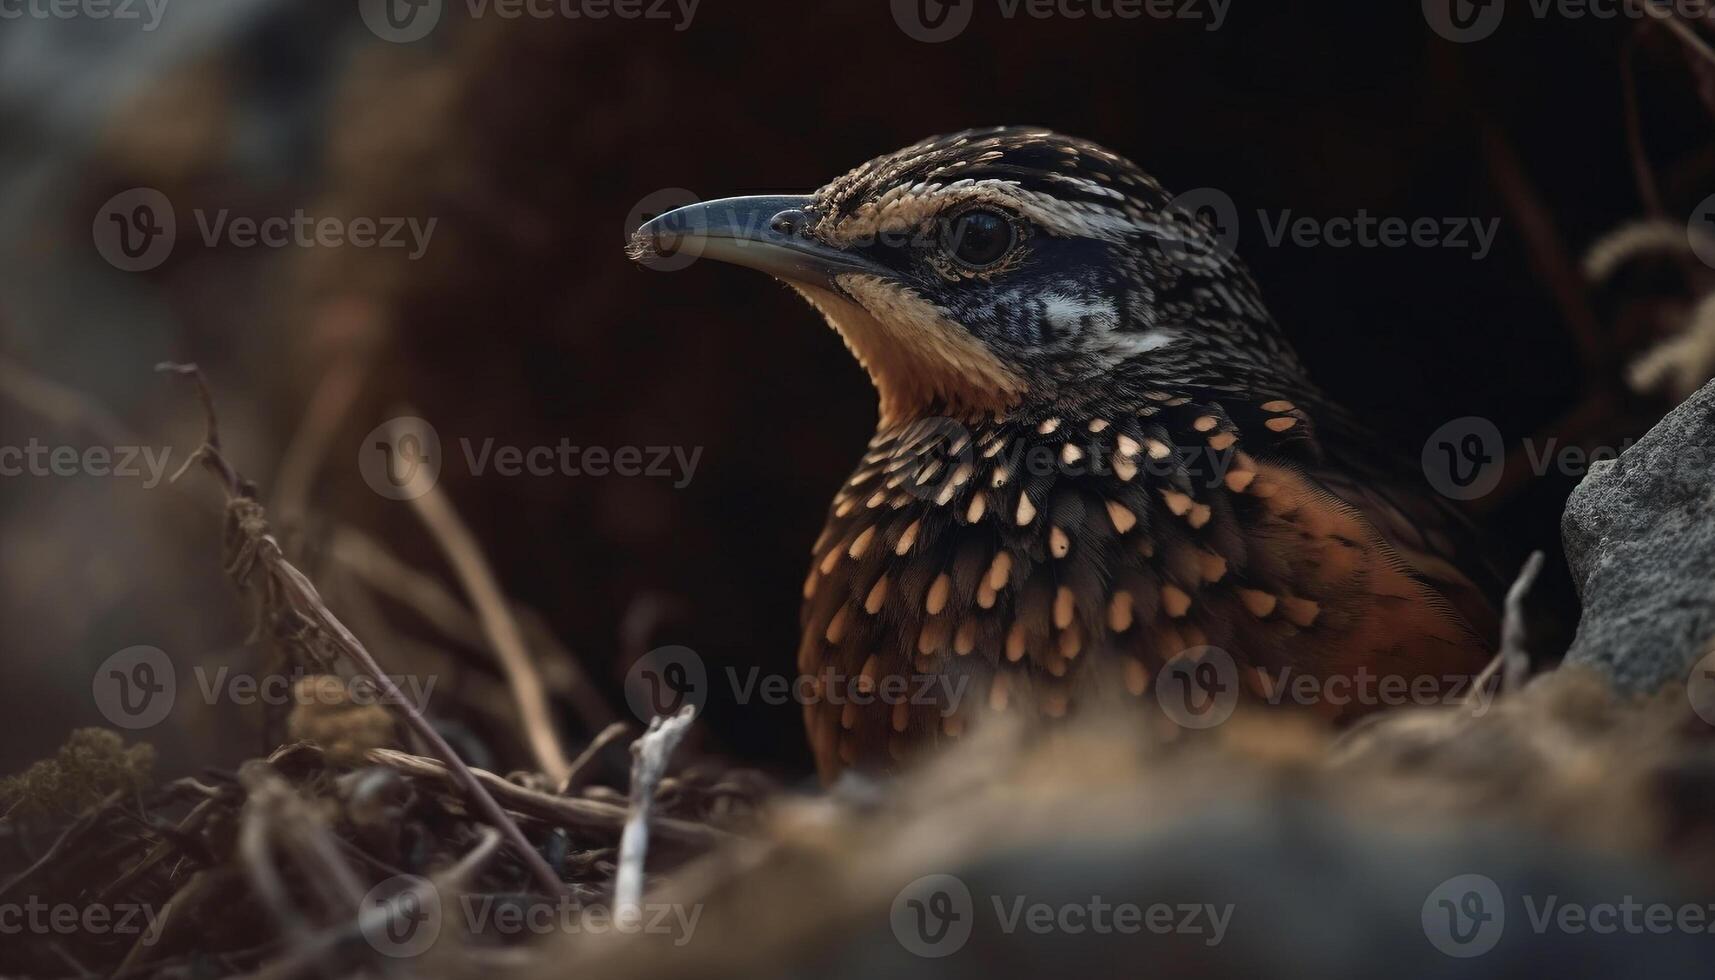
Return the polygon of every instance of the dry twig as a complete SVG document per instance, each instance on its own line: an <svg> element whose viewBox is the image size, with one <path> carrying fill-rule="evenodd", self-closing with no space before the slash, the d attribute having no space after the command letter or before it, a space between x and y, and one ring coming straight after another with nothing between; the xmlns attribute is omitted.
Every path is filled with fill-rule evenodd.
<svg viewBox="0 0 1715 980"><path fill-rule="evenodd" d="M1637 0L1644 14L1664 24L1690 51L1711 64L1715 64L1715 51L1675 9L1672 4L1658 0Z"/></svg>
<svg viewBox="0 0 1715 980"><path fill-rule="evenodd" d="M1464 700L1466 706L1484 703L1476 700L1479 692L1485 689L1498 673L1500 677L1499 692L1504 693L1516 691L1528 674L1530 667L1523 603L1540 572L1544 561L1544 553L1539 550L1531 553L1505 598L1500 648L1496 655L1474 681Z"/></svg>
<svg viewBox="0 0 1715 980"><path fill-rule="evenodd" d="M141 441L110 410L75 390L40 376L8 358L0 357L0 394L41 416L56 425L70 429L80 429L111 445L137 444Z"/></svg>
<svg viewBox="0 0 1715 980"><path fill-rule="evenodd" d="M410 498L411 507L446 555L477 612L479 622L512 689L526 737L538 766L554 784L564 781L570 767L550 713L547 692L523 639L522 634L495 576L474 537L440 488L432 485L424 493Z"/></svg>
<svg viewBox="0 0 1715 980"><path fill-rule="evenodd" d="M407 607L448 639L473 650L486 651L487 645L478 622L468 609L435 578L404 562L383 544L361 530L341 525L332 532L328 553L334 561L375 592Z"/></svg>
<svg viewBox="0 0 1715 980"><path fill-rule="evenodd" d="M470 769L475 777L499 799L516 812L556 824L598 829L611 832L622 831L629 813L626 807L591 799L557 796L513 783L496 774L480 769ZM368 761L393 768L409 775L445 780L452 778L444 765L437 760L389 749L371 749L365 754ZM733 839L730 833L705 824L669 818L657 818L653 826L660 837L691 845L706 846Z"/></svg>
<svg viewBox="0 0 1715 980"><path fill-rule="evenodd" d="M255 827L264 847L276 845L295 860L310 886L331 909L332 917L346 917L358 907L364 892L360 879L345 861L337 843L324 822L311 812L302 797L265 762L254 760L240 767L239 778L249 794L244 809L245 831Z"/></svg>
<svg viewBox="0 0 1715 980"><path fill-rule="evenodd" d="M403 562L380 542L352 527L339 527L334 533L330 550L334 560L375 591L413 610L449 639L466 648L488 653L493 646L476 617L435 578ZM509 605L532 656L528 660L549 669L538 671L542 684L551 692L567 699L591 731L615 721L614 713L571 652L562 647L538 614L516 602Z"/></svg>
<svg viewBox="0 0 1715 980"><path fill-rule="evenodd" d="M157 368L192 378L204 407L206 428L204 444L185 463L200 462L219 479L227 498L227 536L230 558L228 570L240 587L259 590L272 605L291 612L380 688L386 703L396 708L405 724L445 762L453 779L485 821L500 830L527 869L548 894L564 893L566 887L450 746L377 663L365 646L333 615L309 579L287 560L269 530L254 484L243 478L224 456L219 442L218 419L207 383L195 365L164 364ZM264 574L259 586L251 577L258 569Z"/></svg>
<svg viewBox="0 0 1715 980"><path fill-rule="evenodd" d="M1505 599L1501 639L1501 648L1503 691L1516 691L1530 671L1530 657L1526 645L1528 640L1523 603L1543 567L1544 553L1538 549L1530 555L1514 583L1509 589Z"/></svg>
<svg viewBox="0 0 1715 980"><path fill-rule="evenodd" d="M286 448L275 484L275 492L271 505L278 523L290 532L301 525L306 514L315 476L327 454L343 420L361 392L369 364L364 358L337 358L313 392L303 417Z"/></svg>
<svg viewBox="0 0 1715 980"><path fill-rule="evenodd" d="M635 914L641 905L644 863L647 855L651 813L656 790L665 774L670 757L688 731L695 715L695 706L688 705L671 717L656 717L651 721L648 731L632 744L633 762L630 791L631 814L625 825L621 840L615 887L614 908L616 914Z"/></svg>
<svg viewBox="0 0 1715 980"><path fill-rule="evenodd" d="M75 840L87 831L110 809L119 803L126 795L125 790L115 790L100 803L88 809L62 831L46 851L28 867L0 886L0 897L4 896L14 888L48 866L65 851L69 843Z"/></svg>
<svg viewBox="0 0 1715 980"><path fill-rule="evenodd" d="M557 788L561 796L573 794L593 775L595 760L606 747L626 735L633 728L630 724L623 722L614 722L602 730L589 744L572 763L565 779Z"/></svg>
<svg viewBox="0 0 1715 980"><path fill-rule="evenodd" d="M441 894L460 892L492 856L502 838L493 828L482 828L480 839L456 864L431 878L421 879L413 887L389 900L362 908L354 919L340 927L327 930L293 947L291 951L256 974L254 980L286 980L306 972L342 942L354 934L379 935L387 933L396 919L423 907L430 899L439 904Z"/></svg>

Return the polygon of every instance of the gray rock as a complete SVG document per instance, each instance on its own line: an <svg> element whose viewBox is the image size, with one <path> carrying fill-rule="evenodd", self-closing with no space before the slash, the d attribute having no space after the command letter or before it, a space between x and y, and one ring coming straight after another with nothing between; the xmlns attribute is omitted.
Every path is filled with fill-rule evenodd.
<svg viewBox="0 0 1715 980"><path fill-rule="evenodd" d="M1686 680L1692 666L1715 642L1715 382L1709 383L1657 424L1647 435L1615 459L1593 464L1567 504L1562 523L1564 547L1585 609L1566 662L1600 670L1625 692L1651 692L1670 682Z"/></svg>

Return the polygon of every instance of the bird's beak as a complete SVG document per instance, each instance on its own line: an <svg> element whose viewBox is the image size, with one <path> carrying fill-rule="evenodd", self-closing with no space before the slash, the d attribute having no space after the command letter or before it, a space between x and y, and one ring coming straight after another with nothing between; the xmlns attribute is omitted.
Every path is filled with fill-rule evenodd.
<svg viewBox="0 0 1715 980"><path fill-rule="evenodd" d="M675 267L699 256L754 269L792 282L832 288L837 274L857 272L876 274L882 270L859 257L810 238L807 231L813 219L809 209L811 198L804 196L749 196L724 199L678 208L643 224L635 233L628 251L633 259L647 264L656 259Z"/></svg>

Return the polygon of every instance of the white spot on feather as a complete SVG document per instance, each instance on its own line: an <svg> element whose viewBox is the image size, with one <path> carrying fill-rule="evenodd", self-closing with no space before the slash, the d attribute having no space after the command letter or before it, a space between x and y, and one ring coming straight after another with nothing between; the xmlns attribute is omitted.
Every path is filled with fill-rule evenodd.
<svg viewBox="0 0 1715 980"><path fill-rule="evenodd" d="M1172 345L1177 339L1173 332L1162 329L1154 329L1139 333L1115 333L1109 335L1109 339L1115 350L1123 356L1131 356L1153 352Z"/></svg>
<svg viewBox="0 0 1715 980"><path fill-rule="evenodd" d="M1120 319L1116 304L1111 300L1087 300L1058 293L1047 293L1042 296L1045 317L1050 324L1061 331L1071 331L1081 328L1085 317L1092 318L1092 326L1099 330L1110 331L1118 327Z"/></svg>

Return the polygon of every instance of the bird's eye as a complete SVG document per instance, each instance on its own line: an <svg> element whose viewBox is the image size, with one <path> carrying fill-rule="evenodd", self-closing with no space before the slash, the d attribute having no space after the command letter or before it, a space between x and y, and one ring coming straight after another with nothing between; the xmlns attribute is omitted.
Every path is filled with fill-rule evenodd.
<svg viewBox="0 0 1715 980"><path fill-rule="evenodd" d="M1003 214L989 209L973 209L942 222L942 244L947 253L967 267L978 271L995 265L1009 253L1016 241L1015 225Z"/></svg>

